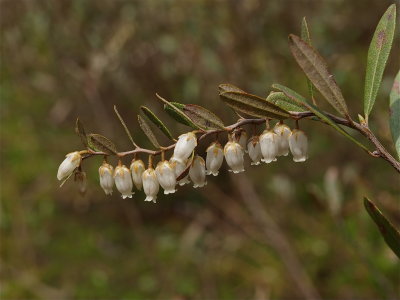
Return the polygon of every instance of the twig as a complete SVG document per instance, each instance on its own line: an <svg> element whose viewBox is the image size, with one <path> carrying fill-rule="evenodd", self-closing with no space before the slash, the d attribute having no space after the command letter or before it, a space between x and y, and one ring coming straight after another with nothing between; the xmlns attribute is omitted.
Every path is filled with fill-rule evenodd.
<svg viewBox="0 0 400 300"><path fill-rule="evenodd" d="M375 151L367 151L370 155L376 158L382 158L385 160L400 173L400 164L384 147L366 124L360 124L355 121L339 117L326 112L323 113L337 124L351 128L357 131L367 138L375 147ZM210 135L225 132L229 133L239 127L250 124L258 125L266 123L266 119L241 119L233 124L222 129L216 129L204 131L195 131L202 134L198 137L198 141L199 141ZM163 151L167 151L173 149L177 143L164 147L160 150L151 150L139 147L139 146L132 150L117 153L117 157L123 157L129 155L140 153L144 153L156 156L160 155ZM305 112L290 112L292 119L297 120L305 118L316 117L314 113L307 111ZM107 156L107 153L88 150L87 155L82 158L84 159L96 155L100 155ZM318 118L317 121L324 122Z"/></svg>
<svg viewBox="0 0 400 300"><path fill-rule="evenodd" d="M395 159L384 147L377 138L372 132L367 125L357 123L357 122L338 117L329 113L323 113L326 115L333 121L338 124L351 128L357 131L367 138L377 149L368 153L377 158L382 158L388 162L400 173L400 162ZM316 116L311 112L291 112L292 117L299 118L299 119L309 117Z"/></svg>

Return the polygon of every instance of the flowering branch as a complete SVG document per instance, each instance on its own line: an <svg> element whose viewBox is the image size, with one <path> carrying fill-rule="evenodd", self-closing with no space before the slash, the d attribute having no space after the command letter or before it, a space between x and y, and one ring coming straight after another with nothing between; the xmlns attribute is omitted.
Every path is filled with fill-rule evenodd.
<svg viewBox="0 0 400 300"><path fill-rule="evenodd" d="M342 125L357 131L367 138L375 147L376 149L372 151L365 151L370 155L376 158L382 158L392 165L395 170L400 173L400 164L384 147L378 139L369 128L367 124L363 123L358 123L350 119L342 118L327 112L324 112L331 120L337 124ZM203 131L196 131L202 133L197 140L200 141L206 137L211 135L225 132L229 133L242 126L252 124L257 125L264 124L266 119L257 118L255 119L244 119L244 118L237 121L237 122L222 129L218 129ZM176 143L175 143L163 148L160 150L153 150L147 149L137 146L135 149L123 152L119 152L114 155L121 157L142 153L157 156L164 152L174 149ZM300 119L316 117L315 113L308 111L303 112L290 112L291 118L295 120L300 120ZM80 152L86 155L82 158L85 159L97 155L106 156L111 155L104 152L89 150L85 150ZM320 118L314 120L324 123Z"/></svg>
<svg viewBox="0 0 400 300"><path fill-rule="evenodd" d="M295 59L308 78L311 102L288 87L277 84L271 86L280 92L271 92L266 99L246 92L235 86L228 84L219 84L219 95L221 100L235 111L240 118L236 123L226 126L220 118L206 108L196 105L171 102L156 94L157 98L163 103L165 111L177 121L196 130L180 135L177 141L161 120L147 107L141 106L142 113L171 140L172 144L165 147L160 145L150 126L142 116L138 115L139 126L157 150L142 148L135 143L129 130L115 106L114 110L135 149L119 152L113 142L99 134L86 134L82 124L77 119L76 130L87 150L69 153L59 168L57 176L59 180L66 180L75 172L76 178L86 178L81 167L81 161L91 157L101 155L105 160L99 170L101 185L107 194L111 193L114 182L123 197L132 197L132 179L138 189L143 188L147 196L146 200L155 202L160 184L166 194L175 192L176 183L182 185L188 182L188 175L196 188L206 185L206 175L217 175L224 158L233 173L244 172L244 153L248 152L252 165L257 165L261 162L270 163L291 152L295 163L307 160L308 140L304 132L300 130L298 124L300 119L311 119L327 124L349 139L373 157L382 158L400 173L400 163L385 148L369 128L367 121L377 94L372 92L378 89L382 74L366 82L365 117L359 116L360 124L352 120L345 100L325 61L311 45L309 34L299 37L292 34L288 37L290 49ZM319 109L313 92L314 86L341 116L332 115ZM206 160L194 153L198 143L207 137L215 134L215 141L206 149ZM343 127L351 128L365 137L373 144L375 149L371 150L345 131ZM391 17L395 12L395 7L391 6L383 18L384 22L390 22L390 28L382 25L392 36L395 20ZM392 113L392 133L395 138L400 128L397 120L400 113L396 109ZM106 156L116 155L119 159L118 165L115 169L106 162ZM391 102L395 103L400 96L398 91L399 79L395 80L393 96ZM145 171L143 161L135 158L141 153L149 155L148 167ZM129 170L121 161L121 158L133 154L133 159ZM228 133L228 141L224 147L217 141L220 133ZM253 136L248 140L244 125L253 125ZM288 119L295 120L295 128L292 130L282 122ZM266 128L261 135L257 135L255 127L265 123ZM160 155L162 159L153 170L153 158ZM165 153L173 149L173 154L168 162L165 158ZM270 120L278 120L274 127L270 125ZM400 143L396 141L396 149L400 154ZM384 55L388 55L390 48L389 44ZM386 58L379 62L384 67ZM244 118L242 114L253 117Z"/></svg>

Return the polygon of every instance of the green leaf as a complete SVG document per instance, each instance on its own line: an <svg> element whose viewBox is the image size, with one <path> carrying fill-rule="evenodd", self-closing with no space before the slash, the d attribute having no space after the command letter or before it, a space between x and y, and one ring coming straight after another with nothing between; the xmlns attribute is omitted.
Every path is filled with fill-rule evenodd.
<svg viewBox="0 0 400 300"><path fill-rule="evenodd" d="M348 111L347 106L340 89L333 77L329 72L326 64L324 60L315 49L297 36L291 34L289 37L289 43L292 54L308 78L333 107L344 116L348 117Z"/></svg>
<svg viewBox="0 0 400 300"><path fill-rule="evenodd" d="M194 124L192 120L181 110L184 106L184 104L182 104L175 102L170 102L163 98L157 94L156 93L157 98L164 103L164 110L173 118L180 123L191 127L195 129L201 129L198 125Z"/></svg>
<svg viewBox="0 0 400 300"><path fill-rule="evenodd" d="M306 19L306 17L303 17L301 25L301 39L303 40L311 46L312 46L310 35L307 22ZM313 86L310 80L308 78L307 80L307 84L309 92L310 97L313 101L314 104L316 104L314 100L314 95Z"/></svg>
<svg viewBox="0 0 400 300"><path fill-rule="evenodd" d="M164 104L163 108L166 113L175 120L180 123L187 126L192 127L189 122L186 121L186 119L183 119L180 114L176 113L176 111L166 104ZM177 108L181 110L182 110L185 105L177 102L169 102Z"/></svg>
<svg viewBox="0 0 400 300"><path fill-rule="evenodd" d="M114 110L124 129L129 139L134 146L134 147L138 148L138 146L134 141L130 132L123 119L119 113L116 106L114 104Z"/></svg>
<svg viewBox="0 0 400 300"><path fill-rule="evenodd" d="M367 211L378 227L387 245L391 248L398 258L400 258L400 233L382 213L376 206L373 202L372 202L366 197L364 197L364 205Z"/></svg>
<svg viewBox="0 0 400 300"><path fill-rule="evenodd" d="M396 13L396 7L393 3L387 10L380 20L377 26L368 51L367 63L364 94L364 112L367 120L375 101L382 79L383 74L391 48L395 29Z"/></svg>
<svg viewBox="0 0 400 300"><path fill-rule="evenodd" d="M219 93L221 94L225 92L244 92L243 90L231 84L230 84L224 83L226 84L220 84L219 87Z"/></svg>
<svg viewBox="0 0 400 300"><path fill-rule="evenodd" d="M88 137L88 141L89 147L97 151L103 152L110 155L111 154L115 154L118 152L114 143L107 138L99 134L89 134Z"/></svg>
<svg viewBox="0 0 400 300"><path fill-rule="evenodd" d="M236 111L241 112L254 117L267 118L282 120L287 118L291 115L287 111L269 102L264 99L254 95L243 92L225 92L220 95L221 100Z"/></svg>
<svg viewBox="0 0 400 300"><path fill-rule="evenodd" d="M158 127L170 140L174 140L174 139L170 131L169 130L159 118L148 108L144 106L142 106L140 107L142 111L150 121Z"/></svg>
<svg viewBox="0 0 400 300"><path fill-rule="evenodd" d="M156 137L150 127L144 119L139 115L138 116L138 122L140 126L140 127L149 140L156 148L160 148L160 144L158 142Z"/></svg>
<svg viewBox="0 0 400 300"><path fill-rule="evenodd" d="M396 76L391 90L390 97L390 112L389 110L390 118L390 126L392 137L399 160L400 160L400 70Z"/></svg>
<svg viewBox="0 0 400 300"><path fill-rule="evenodd" d="M196 105L192 104L188 104L183 107L182 111L197 125L203 129L223 129L224 125L221 119L212 112L203 107Z"/></svg>
<svg viewBox="0 0 400 300"><path fill-rule="evenodd" d="M307 100L305 98L289 88L279 84L273 84L272 87L283 92L287 96L300 105L305 106L308 110L312 112L321 120L327 124L331 126L340 133L365 150L368 152L371 152L365 146L355 139L350 135L341 127L334 122L319 109L314 105Z"/></svg>
<svg viewBox="0 0 400 300"><path fill-rule="evenodd" d="M80 121L78 117L76 121L75 131L79 136L83 145L87 148L88 146L88 140L85 132L84 127L81 121Z"/></svg>
<svg viewBox="0 0 400 300"><path fill-rule="evenodd" d="M272 103L287 111L302 112L306 111L305 107L300 105L287 96L282 92L271 92L266 99L267 101Z"/></svg>

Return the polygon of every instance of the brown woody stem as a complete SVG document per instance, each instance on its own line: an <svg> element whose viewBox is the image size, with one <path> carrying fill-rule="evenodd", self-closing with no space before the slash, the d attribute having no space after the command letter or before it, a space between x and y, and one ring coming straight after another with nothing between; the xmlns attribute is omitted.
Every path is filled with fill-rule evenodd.
<svg viewBox="0 0 400 300"><path fill-rule="evenodd" d="M395 159L384 147L366 124L360 124L350 119L340 117L324 112L331 120L337 124L351 128L357 131L367 138L375 147L375 151L368 151L368 154L376 158L382 158L388 162L396 171L400 173L400 162ZM210 135L225 132L231 133L234 129L248 124L259 125L265 123L266 119L259 118L255 119L240 119L235 123L222 129L209 130L205 131L195 131L201 134L198 138L199 141ZM132 150L124 152L120 152L116 154L119 157L123 157L129 155L135 155L138 153L145 153L153 156L157 156L168 150L174 149L176 142L160 150L156 150L156 151L138 147ZM307 111L305 112L290 112L291 118L297 121L304 118L316 117L314 113ZM102 152L98 152L90 150L85 150L80 152L86 154L83 158L84 159L97 155L109 156L109 154ZM318 119L318 121L326 123L319 119Z"/></svg>

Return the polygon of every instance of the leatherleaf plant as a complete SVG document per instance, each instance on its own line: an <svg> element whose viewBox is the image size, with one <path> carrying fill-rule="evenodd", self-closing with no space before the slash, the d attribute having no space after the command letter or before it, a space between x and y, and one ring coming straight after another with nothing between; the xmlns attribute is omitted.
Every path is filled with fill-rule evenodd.
<svg viewBox="0 0 400 300"><path fill-rule="evenodd" d="M207 176L216 176L222 171L224 159L229 171L235 173L244 172L244 160L249 159L252 165L275 163L283 156L291 155L294 162L305 162L308 158L308 136L299 126L300 122L310 121L324 124L348 139L372 158L384 160L400 174L400 72L395 78L389 101L390 111L388 117L397 157L391 155L370 128L370 115L378 93L394 36L396 15L396 8L393 3L387 10L378 23L368 51L364 93L364 112L356 115L348 109L344 96L324 60L312 45L307 23L304 17L301 26L301 36L289 35L289 46L295 60L307 77L308 95L304 96L281 84L273 84L270 93L265 97L255 95L231 84L219 84L219 99L236 113L239 120L228 126L215 114L202 106L169 101L156 94L166 113L176 121L190 127L186 132L176 137L148 107L142 106L141 113L137 117L141 129L155 148L155 150L143 148L135 142L130 131L114 105L114 109L133 147L127 151L118 151L116 145L101 134L87 134L81 121L77 119L75 128L85 148L69 153L59 167L57 178L63 183L73 176L78 183L80 192L84 192L86 188L86 175L82 167L83 161L98 156L103 157L103 162L99 168L99 182L106 195L111 195L115 187L123 198L132 198L134 191L143 189L146 196L145 201L156 202L159 191L163 190L164 194L174 194L179 186L192 183L194 188L204 187L207 183ZM400 238L399 233L370 200L365 198L364 203L367 210L380 229L385 240L395 253L400 257ZM171 141L169 145L161 146L152 128L151 122ZM322 110L318 104L323 98L336 110L335 114ZM109 156L116 156L119 160L117 167L110 165L107 160ZM204 154L199 149L199 145L211 139ZM348 129L360 133L359 135L349 134ZM317 90L322 98L317 99Z"/></svg>

